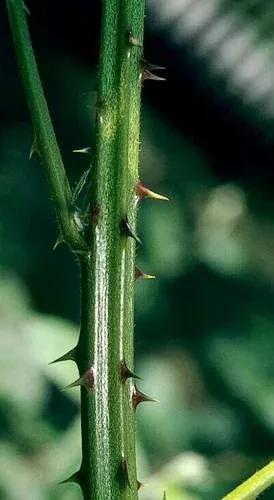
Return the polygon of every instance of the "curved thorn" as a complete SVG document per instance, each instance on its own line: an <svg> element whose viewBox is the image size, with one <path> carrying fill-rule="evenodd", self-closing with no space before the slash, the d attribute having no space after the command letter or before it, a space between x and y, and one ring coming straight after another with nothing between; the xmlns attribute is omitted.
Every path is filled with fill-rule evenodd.
<svg viewBox="0 0 274 500"><path fill-rule="evenodd" d="M132 405L134 409L135 410L140 403L147 402L159 402L159 400L152 398L143 393L137 388L136 384L133 385L132 398Z"/></svg>
<svg viewBox="0 0 274 500"><path fill-rule="evenodd" d="M69 361L67 360L74 361L75 363L76 359L76 348L73 348L73 349L69 351L63 355L56 359L50 362L49 365L64 361Z"/></svg>
<svg viewBox="0 0 274 500"><path fill-rule="evenodd" d="M120 225L120 229L122 236L130 237L134 239L135 241L141 245L142 243L138 236L136 235L131 227L127 218L123 218L121 221Z"/></svg>
<svg viewBox="0 0 274 500"><path fill-rule="evenodd" d="M155 279L156 277L157 276L147 274L142 271L142 270L137 267L135 267L135 279L140 279L138 278L147 279Z"/></svg>
<svg viewBox="0 0 274 500"><path fill-rule="evenodd" d="M169 201L169 198L160 194L154 192L145 187L140 181L137 185L136 190L136 195L140 198L148 197L149 198L158 200Z"/></svg>
<svg viewBox="0 0 274 500"><path fill-rule="evenodd" d="M65 243L65 241L60 231L59 233L56 240L54 245L53 247L53 251L55 251L58 246L63 243Z"/></svg>
<svg viewBox="0 0 274 500"><path fill-rule="evenodd" d="M133 378L141 380L141 377L137 376L135 373L130 370L126 364L125 360L122 360L121 365L121 378L124 383L128 378Z"/></svg>
<svg viewBox="0 0 274 500"><path fill-rule="evenodd" d="M94 385L94 369L91 367L79 378L75 381L64 388L65 389L67 389L75 387L82 386L88 389L92 389Z"/></svg>

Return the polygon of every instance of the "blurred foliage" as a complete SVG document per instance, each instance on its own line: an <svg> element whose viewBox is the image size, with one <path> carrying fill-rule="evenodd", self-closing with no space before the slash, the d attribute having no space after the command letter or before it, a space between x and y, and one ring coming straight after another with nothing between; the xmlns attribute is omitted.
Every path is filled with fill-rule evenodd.
<svg viewBox="0 0 274 500"><path fill-rule="evenodd" d="M157 275L157 280L136 283L136 370L144 380L139 388L161 400L159 404L143 405L137 416L139 479L147 485L139 491L141 500L161 499L165 489L170 500L216 500L267 461L273 453L274 437L273 413L274 409L273 381L274 301L274 205L271 185L262 194L260 182L254 177L225 183L214 176L205 153L147 106L143 106L141 177L147 186L172 198L170 204L143 200L139 215L139 232L145 245L138 249L137 263L146 272ZM57 233L52 205L39 159L27 160L32 138L31 126L22 112L20 121L15 118L2 123L0 165L0 261L1 265L0 304L2 375L0 383L2 437L1 446L1 479L0 496L5 500L74 500L82 498L76 484L55 485L76 470L80 462L79 394L77 389L62 390L78 376L71 362L47 365L74 345L78 335L79 311L78 268L74 258L63 246L51 252ZM94 77L84 63L55 55L44 59L41 68L64 158L73 184L90 161L85 155L74 155L71 150L89 145L92 129ZM10 117L16 117L24 99L20 89L10 96ZM267 492L261 498L273 498L273 492Z"/></svg>

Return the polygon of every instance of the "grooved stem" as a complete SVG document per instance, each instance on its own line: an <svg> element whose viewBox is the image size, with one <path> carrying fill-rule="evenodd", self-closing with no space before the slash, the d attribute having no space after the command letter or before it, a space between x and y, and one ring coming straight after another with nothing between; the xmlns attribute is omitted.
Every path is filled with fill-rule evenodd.
<svg viewBox="0 0 274 500"><path fill-rule="evenodd" d="M128 236L135 231L136 217L136 188L138 181L141 75L141 51L143 36L144 12L144 0L103 0L102 28L98 90L95 155L92 167L92 182L89 194L91 217L86 243L79 233L73 215L73 198L50 119L31 44L22 0L6 0L10 22L20 68L34 126L37 145L47 172L63 238L79 256L81 268L81 328L79 341L74 351L65 355L62 359L75 359L80 373L81 389L82 464L79 472L69 479L80 483L85 500L137 500L134 409L132 403L133 385L130 379L123 379L122 366L128 366L129 372L133 370L133 312L135 241ZM125 226L132 231L127 234L120 229Z"/></svg>
<svg viewBox="0 0 274 500"><path fill-rule="evenodd" d="M97 213L96 221L91 223L89 234L90 258L81 258L82 284L82 310L81 331L77 351L77 359L80 375L93 365L94 371L94 387L92 391L81 388L82 451L81 484L85 500L137 500L135 444L135 423L131 397L133 387L130 380L123 382L121 376L121 364L124 359L129 368L133 370L133 309L135 242L121 232L121 221L125 218L135 228L136 206L135 192L138 179L140 96L141 90L141 49L129 43L129 28L141 42L143 38L144 0L104 0L103 10L96 127L96 148L93 166L93 177L90 195L91 210Z"/></svg>

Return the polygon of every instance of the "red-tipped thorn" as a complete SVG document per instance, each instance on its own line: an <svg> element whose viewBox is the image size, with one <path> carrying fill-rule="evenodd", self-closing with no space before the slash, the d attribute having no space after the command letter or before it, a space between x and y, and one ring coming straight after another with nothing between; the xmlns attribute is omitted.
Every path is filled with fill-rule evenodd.
<svg viewBox="0 0 274 500"><path fill-rule="evenodd" d="M77 472L73 474L68 478L58 483L59 485L74 482L72 483L76 483L80 485L80 471L77 471Z"/></svg>
<svg viewBox="0 0 274 500"><path fill-rule="evenodd" d="M157 200L169 201L169 198L167 197L154 192L145 187L140 181L137 185L136 190L136 194L139 198L143 198L145 197Z"/></svg>
<svg viewBox="0 0 274 500"><path fill-rule="evenodd" d="M65 389L73 388L74 387L83 386L88 389L92 389L94 385L94 371L92 367L91 367L79 378L74 382L68 385Z"/></svg>
<svg viewBox="0 0 274 500"><path fill-rule="evenodd" d="M135 410L140 403L147 402L159 402L159 400L152 398L146 395L140 391L139 390L136 385L135 383L133 387L132 398L132 405L134 409Z"/></svg>
<svg viewBox="0 0 274 500"><path fill-rule="evenodd" d="M120 230L122 235L124 236L133 238L137 243L142 244L142 243L138 236L136 235L131 227L127 218L123 218L121 221L120 226Z"/></svg>
<svg viewBox="0 0 274 500"><path fill-rule="evenodd" d="M118 474L120 480L124 488L125 487L131 487L129 477L128 467L127 462L123 457L120 463Z"/></svg>
<svg viewBox="0 0 274 500"><path fill-rule="evenodd" d="M121 365L121 378L124 383L128 378L133 378L142 380L141 379L141 378L135 374L135 373L130 370L126 364L125 360L122 360Z"/></svg>
<svg viewBox="0 0 274 500"><path fill-rule="evenodd" d="M142 69L141 75L142 81L147 80L162 81L166 81L166 78L160 77L152 73L149 69L145 68Z"/></svg>
<svg viewBox="0 0 274 500"><path fill-rule="evenodd" d="M140 279L138 278L147 279L155 279L156 277L154 275L150 275L143 272L142 270L137 267L135 267L135 279Z"/></svg>
<svg viewBox="0 0 274 500"><path fill-rule="evenodd" d="M49 365L64 361L69 361L67 360L74 361L75 361L76 353L76 348L73 348L73 349L69 351L60 357L50 362Z"/></svg>

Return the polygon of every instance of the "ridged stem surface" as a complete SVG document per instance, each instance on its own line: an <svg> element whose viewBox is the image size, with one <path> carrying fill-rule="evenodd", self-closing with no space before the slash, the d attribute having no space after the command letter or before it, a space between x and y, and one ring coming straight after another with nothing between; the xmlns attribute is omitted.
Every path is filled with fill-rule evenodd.
<svg viewBox="0 0 274 500"><path fill-rule="evenodd" d="M81 389L82 421L82 439L83 459L81 471L82 485L85 500L132 500L137 498L134 411L132 405L132 381L121 379L121 366L124 362L133 370L133 309L135 241L126 234L125 221L135 230L136 204L136 188L138 180L139 134L141 77L141 48L130 43L130 34L143 43L144 0L104 0L103 11L97 106L95 158L92 167L92 186L90 194L92 220L89 233L90 257L82 259L82 322L77 359L81 375L91 366L94 370L94 386L92 390Z"/></svg>
<svg viewBox="0 0 274 500"><path fill-rule="evenodd" d="M133 310L135 243L130 236L136 225L136 188L138 181L141 75L141 61L144 15L144 0L103 0L102 17L102 27L96 122L96 137L92 163L92 181L89 195L90 207L90 219L87 233L79 231L74 216L73 198L56 140L43 91L29 35L25 8L22 0L6 0L12 33L35 132L35 144L45 166L63 238L77 255L80 261L81 273L81 329L78 344L72 352L61 359L75 359L81 377L90 376L86 379L80 378L81 390L82 463L80 470L72 479L80 484L85 500L137 500L134 409L132 397L133 387L132 381L123 375L125 367L133 370Z"/></svg>

